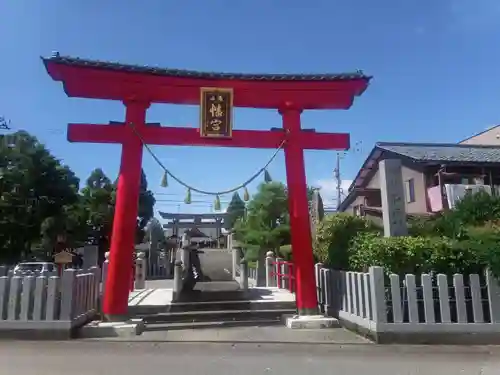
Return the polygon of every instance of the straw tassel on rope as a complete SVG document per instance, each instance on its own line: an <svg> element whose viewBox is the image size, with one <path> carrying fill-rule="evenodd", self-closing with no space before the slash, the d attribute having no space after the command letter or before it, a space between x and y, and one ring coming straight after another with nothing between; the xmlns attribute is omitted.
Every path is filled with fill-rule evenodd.
<svg viewBox="0 0 500 375"><path fill-rule="evenodd" d="M219 195L216 195L216 197L214 203L214 210L216 211L220 211L221 209L221 204Z"/></svg>
<svg viewBox="0 0 500 375"><path fill-rule="evenodd" d="M267 183L272 182L272 179L268 171L267 170L266 168L264 171L264 181Z"/></svg>
<svg viewBox="0 0 500 375"><path fill-rule="evenodd" d="M161 181L160 186L164 188L168 187L168 173L165 171L162 177Z"/></svg>
<svg viewBox="0 0 500 375"><path fill-rule="evenodd" d="M191 190L192 189L188 188L185 200L185 204L191 204Z"/></svg>

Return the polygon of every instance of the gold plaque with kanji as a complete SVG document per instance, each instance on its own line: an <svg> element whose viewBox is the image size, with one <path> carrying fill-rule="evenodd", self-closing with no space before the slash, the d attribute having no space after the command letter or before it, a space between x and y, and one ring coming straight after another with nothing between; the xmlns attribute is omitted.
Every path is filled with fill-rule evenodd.
<svg viewBox="0 0 500 375"><path fill-rule="evenodd" d="M233 90L225 88L201 88L201 97L200 108L201 116L200 133L202 137L230 138L232 135L232 118L233 96Z"/></svg>

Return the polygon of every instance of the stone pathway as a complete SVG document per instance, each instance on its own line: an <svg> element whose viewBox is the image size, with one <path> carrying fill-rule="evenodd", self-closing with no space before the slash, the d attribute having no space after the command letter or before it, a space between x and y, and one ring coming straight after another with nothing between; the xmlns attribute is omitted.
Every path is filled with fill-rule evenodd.
<svg viewBox="0 0 500 375"><path fill-rule="evenodd" d="M107 338L98 340L141 342L195 342L218 343L279 343L312 344L356 344L373 345L372 342L352 332L342 328L309 330L293 330L280 325L270 326L261 326L233 327L225 327L222 323L220 328L207 328L179 329L170 326L167 330L160 325L153 326L153 330L150 328L141 335L128 338Z"/></svg>
<svg viewBox="0 0 500 375"><path fill-rule="evenodd" d="M171 280L163 280L159 281L148 281L147 285L148 289L134 291L130 293L129 300L129 306L165 306L172 303L173 289L169 288L155 289L149 287L151 286L168 284L166 282ZM286 290L275 288L254 288L249 291L256 297L251 300L256 303L275 302L291 302L295 301L295 295Z"/></svg>

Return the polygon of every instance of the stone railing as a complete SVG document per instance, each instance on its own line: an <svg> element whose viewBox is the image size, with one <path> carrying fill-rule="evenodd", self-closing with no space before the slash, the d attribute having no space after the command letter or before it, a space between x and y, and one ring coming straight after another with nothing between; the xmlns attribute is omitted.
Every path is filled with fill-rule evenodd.
<svg viewBox="0 0 500 375"><path fill-rule="evenodd" d="M344 325L366 334L379 342L442 343L455 343L468 342L483 343L500 342L500 287L498 282L488 271L485 276L474 274L465 277L459 273L452 276L423 274L418 277L412 274L406 274L403 278L394 274L386 276L382 267L371 267L367 273L331 270L324 268L319 263L316 268L318 299L321 310L327 315L338 318Z"/></svg>
<svg viewBox="0 0 500 375"><path fill-rule="evenodd" d="M293 262L288 262L281 258L274 258L274 252L270 251L266 254L265 267L265 281L261 285L272 288L286 289L293 293L295 289L295 274ZM249 267L246 261L242 258L243 252L241 248L237 247L232 249L232 273L233 279L239 281L242 288L247 287L257 287L258 272L258 268Z"/></svg>
<svg viewBox="0 0 500 375"><path fill-rule="evenodd" d="M20 330L70 330L86 323L97 315L99 308L100 285L101 279L101 270L97 267L93 267L87 270L78 270L70 269L62 271L62 276L15 276L9 275L0 277L0 331L5 330L15 331Z"/></svg>

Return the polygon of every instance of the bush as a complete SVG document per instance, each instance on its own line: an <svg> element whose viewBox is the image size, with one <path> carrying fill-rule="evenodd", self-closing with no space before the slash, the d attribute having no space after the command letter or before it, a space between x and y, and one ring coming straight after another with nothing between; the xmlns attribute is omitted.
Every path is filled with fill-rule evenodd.
<svg viewBox="0 0 500 375"><path fill-rule="evenodd" d="M480 191L474 194L468 193L457 203L454 209L445 214L448 218L452 217L463 225L481 225L490 221L495 221L500 219L500 197L491 195L484 191Z"/></svg>
<svg viewBox="0 0 500 375"><path fill-rule="evenodd" d="M279 249L278 253L280 257L287 261L292 261L292 252L291 245L287 244L289 245L282 245Z"/></svg>
<svg viewBox="0 0 500 375"><path fill-rule="evenodd" d="M374 223L365 218L343 213L339 213L332 215L327 215L319 224L317 228L316 238L314 240L314 253L316 260L324 264L328 267L338 269L347 269L349 265L349 260L348 249L352 240L360 233L380 233L380 228L376 227Z"/></svg>
<svg viewBox="0 0 500 375"><path fill-rule="evenodd" d="M463 224L458 216L455 215L453 211L448 211L436 214L432 216L428 216L414 217L409 220L409 234L412 236L420 236L429 237L444 236L452 238L460 238L463 234Z"/></svg>
<svg viewBox="0 0 500 375"><path fill-rule="evenodd" d="M482 227L470 227L467 231L468 240L460 241L463 245L474 250L480 258L485 267L489 268L495 276L500 277L500 227L498 223L490 222Z"/></svg>
<svg viewBox="0 0 500 375"><path fill-rule="evenodd" d="M483 262L477 255L477 249L469 246L464 246L464 242L444 237L403 236L399 237L382 237L378 235L368 233L359 235L352 241L350 251L350 268L359 271L366 271L371 266L382 266L387 273L405 274L410 273L417 274L429 272L443 273L447 274L460 273L466 274L480 272L483 268Z"/></svg>
<svg viewBox="0 0 500 375"><path fill-rule="evenodd" d="M249 262L257 262L259 258L259 246L251 245L247 245L249 244L245 245L244 252L245 259Z"/></svg>
<svg viewBox="0 0 500 375"><path fill-rule="evenodd" d="M399 274L410 273L417 273L425 271L425 262L431 247L431 240L424 237L411 237L407 236L397 237L383 237L378 234L368 233L358 235L351 243L349 262L350 269L366 272L370 266L379 266L383 267L387 273L395 273Z"/></svg>

